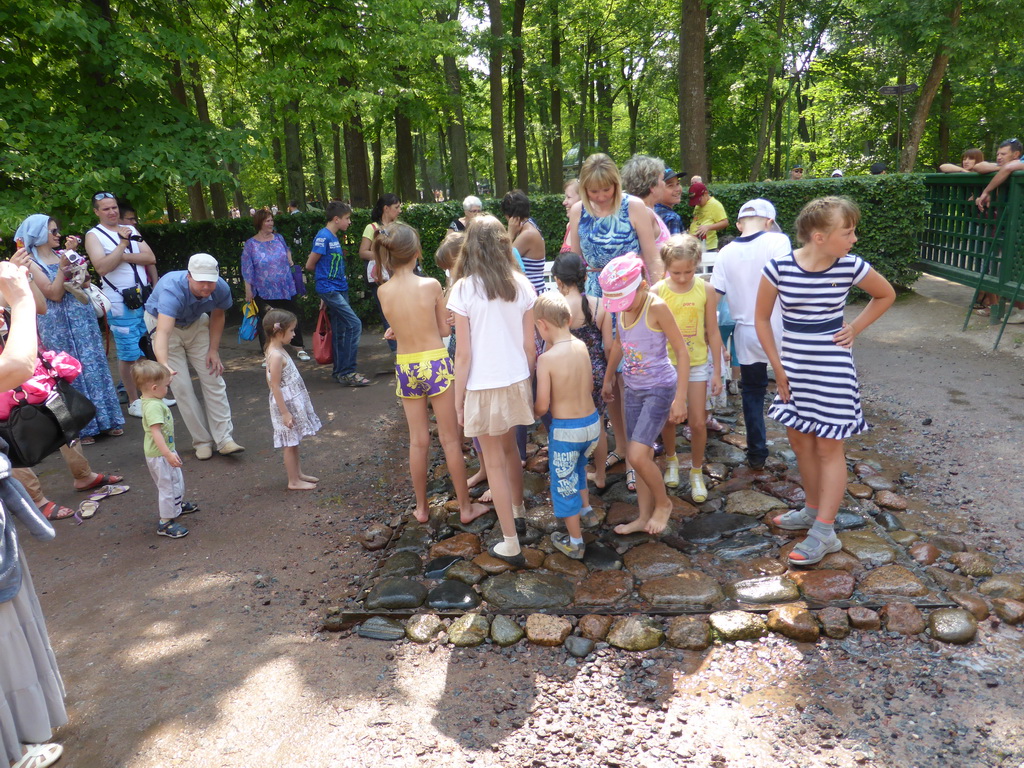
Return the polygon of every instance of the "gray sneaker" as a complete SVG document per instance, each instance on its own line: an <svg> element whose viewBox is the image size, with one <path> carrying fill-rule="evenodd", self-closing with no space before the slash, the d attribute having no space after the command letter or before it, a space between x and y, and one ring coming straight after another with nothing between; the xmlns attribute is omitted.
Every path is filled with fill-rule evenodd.
<svg viewBox="0 0 1024 768"><path fill-rule="evenodd" d="M575 546L571 543L570 538L568 533L560 532L551 533L551 540L552 544L556 549L570 558L576 560L582 560L585 553L585 545L581 544Z"/></svg>

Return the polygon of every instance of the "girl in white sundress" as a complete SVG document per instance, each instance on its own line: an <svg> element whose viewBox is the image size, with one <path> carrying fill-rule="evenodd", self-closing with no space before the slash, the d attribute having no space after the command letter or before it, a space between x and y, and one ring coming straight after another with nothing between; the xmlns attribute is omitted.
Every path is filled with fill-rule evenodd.
<svg viewBox="0 0 1024 768"><path fill-rule="evenodd" d="M263 324L267 339L266 354L266 374L270 390L269 403L271 418L274 430L274 448L283 448L289 490L311 490L315 488L319 478L302 473L298 446L302 438L316 434L322 425L314 410L304 383L293 361L282 346L290 342L295 333L297 317L287 310L271 309L264 318Z"/></svg>
<svg viewBox="0 0 1024 768"><path fill-rule="evenodd" d="M767 415L787 426L789 441L796 455L806 497L806 507L774 517L773 524L785 530L809 530L806 538L796 545L788 557L791 565L810 565L843 548L834 531L834 523L848 480L843 440L868 430L861 408L857 378L851 350L855 338L886 311L896 299L892 286L865 261L849 252L857 241L855 230L861 215L855 203L843 197L827 197L809 201L796 219L797 238L804 246L785 257L770 258L763 271L755 308L756 333L776 374L778 393ZM855 284L873 298L849 324L843 319L848 293ZM777 299L784 317L781 357L769 321Z"/></svg>

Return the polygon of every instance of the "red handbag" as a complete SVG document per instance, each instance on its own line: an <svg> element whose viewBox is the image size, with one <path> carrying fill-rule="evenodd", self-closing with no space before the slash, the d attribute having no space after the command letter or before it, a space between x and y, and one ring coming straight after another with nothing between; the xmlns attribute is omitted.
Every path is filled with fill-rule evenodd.
<svg viewBox="0 0 1024 768"><path fill-rule="evenodd" d="M313 342L313 355L316 362L323 365L333 363L333 337L328 313L326 307L322 307L319 313L314 333Z"/></svg>

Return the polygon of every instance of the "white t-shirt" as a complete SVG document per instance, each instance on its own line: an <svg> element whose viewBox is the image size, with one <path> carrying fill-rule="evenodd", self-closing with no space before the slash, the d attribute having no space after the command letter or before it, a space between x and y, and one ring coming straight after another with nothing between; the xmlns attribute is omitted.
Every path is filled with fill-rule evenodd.
<svg viewBox="0 0 1024 768"><path fill-rule="evenodd" d="M785 256L793 251L788 235L780 233L764 231L736 238L719 251L710 284L720 293L726 295L735 326L734 335L737 359L732 363L742 365L769 362L757 337L754 325L756 300L763 268L769 259ZM782 321L780 305L777 301L771 319L777 346L781 351Z"/></svg>
<svg viewBox="0 0 1024 768"><path fill-rule="evenodd" d="M522 273L513 272L518 288L516 301L508 302L500 299L488 300L480 279L474 276L458 280L450 290L447 307L453 312L468 318L470 323L472 358L467 386L467 390L482 390L506 387L529 378L530 372L524 347L523 328L523 316L535 303L536 295L531 284Z"/></svg>
<svg viewBox="0 0 1024 768"><path fill-rule="evenodd" d="M123 262L117 267L99 279L99 285L104 295L111 301L112 305L123 305L123 300L120 291L136 285L136 272L139 278L138 285L150 285L148 274L145 266ZM105 255L111 253L120 243L120 234L118 230L112 230L98 223L92 230L104 250ZM129 240L123 253L128 254L140 252L139 243L135 241ZM129 225L133 235L139 235L138 229ZM131 269L135 266L135 272Z"/></svg>

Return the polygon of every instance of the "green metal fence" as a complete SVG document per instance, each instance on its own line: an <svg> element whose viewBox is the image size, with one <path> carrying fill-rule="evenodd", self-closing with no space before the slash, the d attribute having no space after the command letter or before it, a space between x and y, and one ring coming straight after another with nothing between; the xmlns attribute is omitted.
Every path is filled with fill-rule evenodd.
<svg viewBox="0 0 1024 768"><path fill-rule="evenodd" d="M925 227L920 239L919 266L922 271L974 288L975 292L964 323L966 330L971 310L982 291L999 295L1000 301L993 308L991 322L1002 322L994 347L999 345L1012 304L1024 295L1024 172L1016 172L992 194L992 200L987 210L980 211L974 201L992 177L973 174L925 174L926 199L928 210Z"/></svg>

